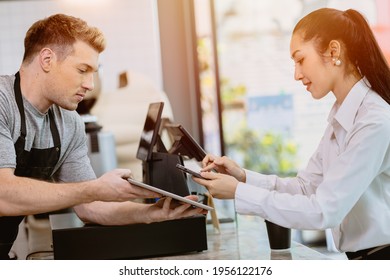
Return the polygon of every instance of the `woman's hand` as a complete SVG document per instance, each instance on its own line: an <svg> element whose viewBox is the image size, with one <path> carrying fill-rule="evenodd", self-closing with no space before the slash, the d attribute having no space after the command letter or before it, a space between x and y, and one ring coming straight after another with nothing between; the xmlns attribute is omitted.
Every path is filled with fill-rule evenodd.
<svg viewBox="0 0 390 280"><path fill-rule="evenodd" d="M208 153L202 161L202 163L203 169L200 171L210 171L214 170L218 172L219 173L230 175L234 177L239 181L241 182L245 182L246 180L246 174L245 172L237 163L225 156L221 157L217 157L213 155L209 154Z"/></svg>
<svg viewBox="0 0 390 280"><path fill-rule="evenodd" d="M235 177L225 174L210 172L201 172L201 175L206 179L201 179L193 176L192 179L199 184L205 186L213 197L221 199L234 199L236 190L238 184L238 180Z"/></svg>

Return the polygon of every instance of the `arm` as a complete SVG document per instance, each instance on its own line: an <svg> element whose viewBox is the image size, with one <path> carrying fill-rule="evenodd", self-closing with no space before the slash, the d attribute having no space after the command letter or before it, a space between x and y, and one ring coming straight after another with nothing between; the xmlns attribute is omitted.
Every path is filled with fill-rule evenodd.
<svg viewBox="0 0 390 280"><path fill-rule="evenodd" d="M337 227L361 198L366 193L364 205L368 203L368 195L372 195L373 188L377 188L384 183L379 183L378 176L382 176L382 180L387 178L386 172L390 169L389 150L390 126L386 123L374 123L362 122L351 132L347 144L346 149L335 158L328 167L326 174L313 195L295 195L268 190L240 184L237 188L235 195L237 212L245 214L255 214L276 222L287 227L306 229L321 229ZM366 192L371 188L371 193ZM371 185L374 181L376 185Z"/></svg>
<svg viewBox="0 0 390 280"><path fill-rule="evenodd" d="M80 205L74 207L76 213L80 219L87 223L92 223L104 225L121 225L139 223L148 223L189 217L198 214L205 214L208 212L200 208L194 208L187 204L175 204L171 198L162 198L157 203L151 204L146 204L129 201L120 203L116 202L105 202L97 201L92 203ZM195 200L197 197L195 196L191 196L187 197Z"/></svg>
<svg viewBox="0 0 390 280"><path fill-rule="evenodd" d="M224 199L233 199L238 185L244 187L249 185L253 187L262 188L270 191L275 190L279 192L283 192L293 194L303 194L308 196L315 193L318 186L322 180L322 159L321 155L322 147L322 141L312 157L305 171L300 171L296 177L282 178L275 175L266 175L256 172L244 169L238 166L239 165L227 157L218 157L211 155L207 155L202 162L204 166L202 176L210 181L193 178L193 180L207 188L214 197ZM219 174L208 172L213 169L218 170Z"/></svg>
<svg viewBox="0 0 390 280"><path fill-rule="evenodd" d="M149 191L132 185L126 180L131 174L130 170L120 169L114 170L105 174L97 179L75 183L51 183L28 178L15 176L12 169L3 167L0 171L0 216L7 216L26 215L53 211L74 206L83 203L88 203L94 201L124 201L138 197L159 197L159 195Z"/></svg>

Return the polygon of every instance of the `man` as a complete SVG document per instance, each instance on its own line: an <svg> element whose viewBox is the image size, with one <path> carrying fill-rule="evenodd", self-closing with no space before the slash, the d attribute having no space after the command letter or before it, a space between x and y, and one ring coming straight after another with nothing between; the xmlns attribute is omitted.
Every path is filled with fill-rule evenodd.
<svg viewBox="0 0 390 280"><path fill-rule="evenodd" d="M96 28L88 26L84 20L61 14L57 14L34 23L27 32L25 39L25 51L22 64L18 73L10 76L0 76L0 259L6 259L18 232L18 225L26 215L49 212L74 206L75 213L84 221L108 225L117 225L133 223L147 223L190 216L195 214L202 213L202 209L195 209L186 204L175 207L171 204L171 199L163 199L157 204L143 204L128 201L134 198L158 197L159 195L132 185L125 179L131 177L131 171L122 169L113 170L96 179L88 158L84 123L75 110L79 103L94 86L93 74L98 69L98 57L105 47L104 35Z"/></svg>

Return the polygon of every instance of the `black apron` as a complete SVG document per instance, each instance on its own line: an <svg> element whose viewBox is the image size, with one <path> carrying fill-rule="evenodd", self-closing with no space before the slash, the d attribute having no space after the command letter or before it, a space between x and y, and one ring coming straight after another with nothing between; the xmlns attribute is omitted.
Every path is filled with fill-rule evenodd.
<svg viewBox="0 0 390 280"><path fill-rule="evenodd" d="M18 106L21 119L21 133L15 144L16 158L16 164L15 175L23 177L28 177L48 181L52 181L52 175L54 168L58 161L60 156L60 138L54 119L53 113L50 108L48 112L50 120L50 128L54 143L54 147L45 149L37 149L33 148L29 151L24 150L25 146L27 132L23 101L20 85L20 77L18 72L15 76L14 88L16 101ZM10 258L8 254L18 234L19 225L25 216L8 216L6 217L0 217L0 259L6 259Z"/></svg>

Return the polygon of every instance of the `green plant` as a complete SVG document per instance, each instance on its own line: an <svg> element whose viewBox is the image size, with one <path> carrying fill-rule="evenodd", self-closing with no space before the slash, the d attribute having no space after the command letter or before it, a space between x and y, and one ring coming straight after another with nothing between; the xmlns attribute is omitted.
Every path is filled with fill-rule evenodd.
<svg viewBox="0 0 390 280"><path fill-rule="evenodd" d="M268 131L261 134L257 131L250 129L244 125L242 125L227 142L227 149L228 155L235 155L241 158L243 167L255 171L266 174L276 174L280 176L290 176L295 175L297 168L297 146L293 141L282 134Z"/></svg>
<svg viewBox="0 0 390 280"><path fill-rule="evenodd" d="M222 78L220 82L221 94L222 103L224 104L228 104L237 101L241 100L245 97L247 90L246 86L242 84L234 85L231 84L231 80L230 79L225 77L226 78Z"/></svg>

